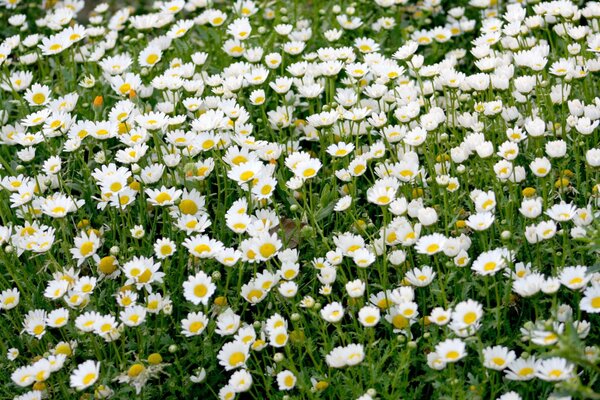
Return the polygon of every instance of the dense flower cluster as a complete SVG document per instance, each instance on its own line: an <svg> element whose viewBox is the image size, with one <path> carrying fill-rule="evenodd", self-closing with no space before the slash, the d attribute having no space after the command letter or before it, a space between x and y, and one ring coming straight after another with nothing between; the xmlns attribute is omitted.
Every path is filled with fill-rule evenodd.
<svg viewBox="0 0 600 400"><path fill-rule="evenodd" d="M592 395L600 373L600 270L600 128L600 2L464 0L253 1L172 0L116 9L102 3L84 19L82 0L43 1L4 0L1 17L5 23L0 44L0 301L1 397L18 399L163 397L262 398L448 398L475 399L568 398Z"/></svg>

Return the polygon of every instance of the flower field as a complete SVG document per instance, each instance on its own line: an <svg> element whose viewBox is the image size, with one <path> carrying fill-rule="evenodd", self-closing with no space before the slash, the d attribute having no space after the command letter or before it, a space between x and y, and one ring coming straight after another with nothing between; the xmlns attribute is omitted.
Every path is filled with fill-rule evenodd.
<svg viewBox="0 0 600 400"><path fill-rule="evenodd" d="M600 399L600 2L512 0L310 0L185 0L87 4L81 0L1 0L0 5L0 333L0 399L362 399Z"/></svg>

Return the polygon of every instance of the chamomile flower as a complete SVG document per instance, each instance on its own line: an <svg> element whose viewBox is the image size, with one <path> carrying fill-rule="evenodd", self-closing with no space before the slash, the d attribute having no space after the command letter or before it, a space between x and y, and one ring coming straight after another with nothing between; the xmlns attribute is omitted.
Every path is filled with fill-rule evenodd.
<svg viewBox="0 0 600 400"><path fill-rule="evenodd" d="M148 202L155 206L169 206L174 204L179 198L183 194L182 190L177 189L173 188L168 188L163 186L159 189L146 189L145 192L148 197Z"/></svg>
<svg viewBox="0 0 600 400"><path fill-rule="evenodd" d="M185 299L196 305L201 303L207 305L210 298L214 293L216 289L216 285L213 284L211 278L203 272L201 271L192 276L189 276L187 280L183 283L184 295Z"/></svg>
<svg viewBox="0 0 600 400"><path fill-rule="evenodd" d="M64 326L68 323L69 319L69 311L64 308L60 308L52 311L46 316L46 324L50 327L55 328L59 328Z"/></svg>
<svg viewBox="0 0 600 400"><path fill-rule="evenodd" d="M125 263L121 268L126 276L127 278L126 284L135 284L138 289L145 288L148 292L152 293L152 283L156 282L161 283L165 274L159 271L160 263L155 263L152 257L149 258L134 256L133 259Z"/></svg>
<svg viewBox="0 0 600 400"><path fill-rule="evenodd" d="M241 342L237 341L232 341L224 344L219 352L217 356L220 365L227 371L241 367L245 366L245 364L249 356L249 347L245 344Z"/></svg>
<svg viewBox="0 0 600 400"><path fill-rule="evenodd" d="M447 339L435 345L435 353L439 355L444 362L447 363L456 362L463 358L467 355L465 343L459 339Z"/></svg>
<svg viewBox="0 0 600 400"><path fill-rule="evenodd" d="M168 238L159 238L154 244L154 250L156 257L160 260L165 259L171 256L175 253L176 249L176 243L172 240Z"/></svg>
<svg viewBox="0 0 600 400"><path fill-rule="evenodd" d="M457 328L468 328L476 325L483 316L483 309L482 305L477 302L473 300L469 299L469 300L458 303L455 307L452 313L452 324Z"/></svg>
<svg viewBox="0 0 600 400"><path fill-rule="evenodd" d="M42 106L47 104L50 100L50 96L51 92L49 87L45 85L41 85L36 83L31 86L25 93L24 98L28 101L31 106Z"/></svg>
<svg viewBox="0 0 600 400"><path fill-rule="evenodd" d="M10 310L14 308L19 304L20 300L20 292L16 287L11 289L6 289L0 292L0 310Z"/></svg>
<svg viewBox="0 0 600 400"><path fill-rule="evenodd" d="M587 273L587 267L578 265L579 266L574 266L566 267L560 272L559 279L561 284L572 290L579 290L585 287L592 277Z"/></svg>
<svg viewBox="0 0 600 400"><path fill-rule="evenodd" d="M359 310L358 317L359 321L363 326L368 327L372 327L376 325L380 321L381 316L379 308L372 306L364 306Z"/></svg>
<svg viewBox="0 0 600 400"><path fill-rule="evenodd" d="M99 378L100 374L100 362L96 362L92 360L88 360L78 365L76 369L71 373L69 381L71 387L77 389L75 390L81 391L95 384Z"/></svg>
<svg viewBox="0 0 600 400"><path fill-rule="evenodd" d="M295 375L289 370L284 370L277 374L276 378L279 390L291 390L295 387L297 379Z"/></svg>
<svg viewBox="0 0 600 400"><path fill-rule="evenodd" d="M25 318L23 323L24 331L38 339L42 338L46 332L46 325L47 313L43 310L38 309L29 311Z"/></svg>
<svg viewBox="0 0 600 400"><path fill-rule="evenodd" d="M138 326L144 323L146 316L146 308L141 305L134 305L127 307L119 313L119 318L124 325L132 327Z"/></svg>
<svg viewBox="0 0 600 400"><path fill-rule="evenodd" d="M483 363L485 367L495 370L503 370L509 366L516 358L515 353L507 348L502 346L495 346L491 347L487 347L483 349L483 353L484 361Z"/></svg>
<svg viewBox="0 0 600 400"><path fill-rule="evenodd" d="M587 288L584 292L584 296L580 302L580 308L584 311L591 313L596 313L600 312L600 285L596 284Z"/></svg>
<svg viewBox="0 0 600 400"><path fill-rule="evenodd" d="M547 359L541 360L537 366L535 376L545 381L562 381L571 378L574 372L574 366L565 359L557 357L553 357Z"/></svg>
<svg viewBox="0 0 600 400"><path fill-rule="evenodd" d="M182 334L188 337L193 336L199 335L205 330L208 325L208 318L201 311L196 313L189 313L186 318L181 321L182 330Z"/></svg>
<svg viewBox="0 0 600 400"><path fill-rule="evenodd" d="M423 236L419 238L416 244L415 248L418 252L422 254L433 255L437 253L442 251L446 240L446 237L438 233L434 233L434 234Z"/></svg>

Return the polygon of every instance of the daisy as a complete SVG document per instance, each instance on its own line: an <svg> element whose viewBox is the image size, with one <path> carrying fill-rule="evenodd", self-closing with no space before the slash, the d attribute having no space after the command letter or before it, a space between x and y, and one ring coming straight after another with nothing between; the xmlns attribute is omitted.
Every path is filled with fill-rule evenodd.
<svg viewBox="0 0 600 400"><path fill-rule="evenodd" d="M51 92L49 87L45 85L41 85L36 83L29 88L25 93L24 98L28 101L31 106L42 106L48 103L50 99Z"/></svg>
<svg viewBox="0 0 600 400"><path fill-rule="evenodd" d="M138 326L144 323L146 316L146 307L139 305L133 305L128 307L124 310L120 312L119 317L122 322L127 326L133 327Z"/></svg>
<svg viewBox="0 0 600 400"><path fill-rule="evenodd" d="M176 250L176 243L168 238L159 238L154 244L154 251L158 259L165 259L173 255Z"/></svg>
<svg viewBox="0 0 600 400"><path fill-rule="evenodd" d="M600 313L600 285L597 284L587 288L584 292L584 296L580 302L580 309L589 313Z"/></svg>
<svg viewBox="0 0 600 400"><path fill-rule="evenodd" d="M568 221L574 218L576 213L577 209L573 204L569 204L562 202L554 205L548 209L545 213L547 215L555 221L558 222L563 222Z"/></svg>
<svg viewBox="0 0 600 400"><path fill-rule="evenodd" d="M10 310L16 307L19 303L20 297L20 292L16 287L11 289L7 289L0 292L0 310Z"/></svg>
<svg viewBox="0 0 600 400"><path fill-rule="evenodd" d="M196 305L200 304L207 305L210 298L214 293L216 289L216 285L213 284L211 278L200 270L196 275L187 277L189 278L183 284L184 296L186 300L191 302Z"/></svg>
<svg viewBox="0 0 600 400"><path fill-rule="evenodd" d="M362 268L366 268L375 262L376 258L375 254L374 254L369 250L365 248L362 248L357 250L352 253L352 258L354 262L358 267Z"/></svg>
<svg viewBox="0 0 600 400"><path fill-rule="evenodd" d="M535 376L545 381L561 381L569 379L574 375L574 365L562 358L558 357L553 357L547 359L541 360L537 366Z"/></svg>
<svg viewBox="0 0 600 400"><path fill-rule="evenodd" d="M146 308L149 313L158 314L160 311L168 309L167 307L171 304L170 298L168 296L164 297L159 293L151 293L146 299Z"/></svg>
<svg viewBox="0 0 600 400"><path fill-rule="evenodd" d="M275 348L279 348L284 347L287 343L289 339L289 335L285 327L279 327L269 331L269 344Z"/></svg>
<svg viewBox="0 0 600 400"><path fill-rule="evenodd" d="M227 227L234 232L240 234L244 233L249 227L252 221L251 217L244 213L241 214L237 213L227 213L225 217L226 221Z"/></svg>
<svg viewBox="0 0 600 400"><path fill-rule="evenodd" d="M193 336L200 335L206 328L208 324L208 319L204 313L200 311L195 313L189 313L186 318L182 319L181 322L182 334L188 337Z"/></svg>
<svg viewBox="0 0 600 400"><path fill-rule="evenodd" d="M230 370L245 366L246 361L249 355L249 347L243 343L238 341L232 341L224 344L217 356L220 365L224 367L226 371L230 371Z"/></svg>
<svg viewBox="0 0 600 400"><path fill-rule="evenodd" d="M329 154L334 157L343 157L353 152L355 148L354 144L350 143L340 142L339 143L330 145L326 150L328 154Z"/></svg>
<svg viewBox="0 0 600 400"><path fill-rule="evenodd" d="M481 275L495 275L498 271L507 267L507 262L511 261L511 256L508 250L500 248L481 253L476 259L471 267L471 269Z"/></svg>
<svg viewBox="0 0 600 400"><path fill-rule="evenodd" d="M452 322L456 327L467 328L476 325L479 321L483 315L483 309L482 305L477 302L473 300L469 299L469 300L458 303L455 307L452 313Z"/></svg>
<svg viewBox="0 0 600 400"><path fill-rule="evenodd" d="M340 302L334 302L329 304L328 304L322 308L320 312L321 316L324 320L332 323L339 322L343 318L344 314L344 309Z"/></svg>
<svg viewBox="0 0 600 400"><path fill-rule="evenodd" d="M253 383L253 379L250 373L246 370L242 369L233 373L229 380L228 386L232 387L236 393L240 393L248 391Z"/></svg>
<svg viewBox="0 0 600 400"><path fill-rule="evenodd" d="M163 186L159 189L146 189L145 192L148 197L148 202L154 206L169 206L174 204L179 198L183 194L182 190L177 189L173 188L168 188Z"/></svg>
<svg viewBox="0 0 600 400"><path fill-rule="evenodd" d="M230 179L235 180L239 184L248 182L254 179L259 173L263 169L263 164L259 161L249 161L242 164L234 165L227 175Z"/></svg>
<svg viewBox="0 0 600 400"><path fill-rule="evenodd" d="M162 53L161 49L155 46L149 46L141 51L138 57L138 62L141 67L152 67L160 61L162 57Z"/></svg>
<svg viewBox="0 0 600 400"><path fill-rule="evenodd" d="M407 272L405 278L411 284L418 287L423 287L427 286L432 282L436 275L432 267L428 266L423 266L423 268L415 268Z"/></svg>
<svg viewBox="0 0 600 400"><path fill-rule="evenodd" d="M358 319L361 324L366 327L371 327L376 325L379 321L381 316L379 308L372 306L363 306L359 311L358 315Z"/></svg>
<svg viewBox="0 0 600 400"><path fill-rule="evenodd" d="M67 48L71 46L71 43L65 35L61 33L42 39L42 43L38 45L43 55L52 55L57 54L61 52Z"/></svg>
<svg viewBox="0 0 600 400"><path fill-rule="evenodd" d="M96 319L94 324L93 331L98 335L109 341L113 340L119 337L119 325L116 320L112 315L99 315Z"/></svg>
<svg viewBox="0 0 600 400"><path fill-rule="evenodd" d="M47 380L51 373L51 365L47 359L42 358L31 365L31 369L34 376L37 382L43 382ZM34 387L35 389L35 384Z"/></svg>
<svg viewBox="0 0 600 400"><path fill-rule="evenodd" d="M196 257L203 258L210 258L214 257L217 253L221 251L224 247L222 243L209 237L205 235L198 235L188 238L183 242L183 246L189 250L190 254Z"/></svg>
<svg viewBox="0 0 600 400"><path fill-rule="evenodd" d="M344 211L348 209L352 203L352 198L350 195L346 195L339 199L336 203L334 207L334 211L339 212L340 212Z"/></svg>
<svg viewBox="0 0 600 400"><path fill-rule="evenodd" d="M367 200L370 202L380 206L385 206L391 203L395 199L396 193L396 189L391 187L387 188L381 185L376 185L372 187L367 190Z"/></svg>
<svg viewBox="0 0 600 400"><path fill-rule="evenodd" d="M278 373L276 377L279 390L291 390L295 387L297 379L295 375L289 370L285 370Z"/></svg>
<svg viewBox="0 0 600 400"><path fill-rule="evenodd" d="M136 284L137 289L145 288L150 294L152 291L151 284L155 282L162 283L163 281L164 273L159 271L161 263L155 263L152 257L149 258L134 256L133 259L124 264L121 268L128 279L125 283L126 285L131 284Z"/></svg>
<svg viewBox="0 0 600 400"><path fill-rule="evenodd" d="M363 361L365 356L364 349L363 345L359 344L349 344L343 348L341 356L344 358L345 365L350 366L358 365Z"/></svg>
<svg viewBox="0 0 600 400"><path fill-rule="evenodd" d="M242 297L252 304L257 304L263 300L268 294L268 290L264 290L259 284L257 284L255 280L251 280L248 284L244 284L241 288L241 293Z"/></svg>
<svg viewBox="0 0 600 400"><path fill-rule="evenodd" d="M511 380L522 381L526 381L535 378L535 372L539 363L534 356L531 356L526 359L522 358L518 358L511 362L505 370L505 375L507 379Z"/></svg>
<svg viewBox="0 0 600 400"><path fill-rule="evenodd" d="M545 177L549 173L551 169L551 165L550 161L546 158L544 157L540 157L542 158L535 158L530 164L530 168L534 175L538 177Z"/></svg>
<svg viewBox="0 0 600 400"><path fill-rule="evenodd" d="M46 324L47 316L46 311L38 309L29 311L25 317L23 324L25 332L32 336L36 337L37 339L41 339L46 332Z"/></svg>
<svg viewBox="0 0 600 400"><path fill-rule="evenodd" d="M70 386L75 389L79 391L83 390L91 386L98 380L100 372L100 362L96 362L91 360L88 360L78 365L76 369L71 373L70 378Z"/></svg>
<svg viewBox="0 0 600 400"><path fill-rule="evenodd" d="M118 95L124 96L128 96L132 93L134 93L138 90L142 83L141 78L136 74L131 73L127 73L122 76L120 74L110 78L110 82L113 89Z"/></svg>
<svg viewBox="0 0 600 400"><path fill-rule="evenodd" d="M443 326L450 322L451 314L451 312L440 307L435 307L431 312L428 318L430 322L431 322L439 326Z"/></svg>
<svg viewBox="0 0 600 400"><path fill-rule="evenodd" d="M31 366L29 365L18 368L11 374L11 378L13 382L17 385L21 387L25 387L29 386L35 382L34 372Z"/></svg>
<svg viewBox="0 0 600 400"><path fill-rule="evenodd" d="M459 339L447 339L442 342L438 343L435 347L435 353L440 355L443 361L447 363L452 362L456 362L463 358L467 355L465 343Z"/></svg>
<svg viewBox="0 0 600 400"><path fill-rule="evenodd" d="M483 365L487 368L500 371L503 370L516 359L515 353L507 348L502 346L495 346L493 347L487 347L483 349L483 354L484 360Z"/></svg>
<svg viewBox="0 0 600 400"><path fill-rule="evenodd" d="M49 313L46 318L46 324L51 327L55 328L59 328L65 326L69 319L69 313L67 309L63 308L58 309L54 310Z"/></svg>
<svg viewBox="0 0 600 400"><path fill-rule="evenodd" d="M215 255L215 259L222 264L229 267L233 266L238 262L242 255L240 251L230 248L224 248L219 252Z"/></svg>
<svg viewBox="0 0 600 400"><path fill-rule="evenodd" d="M137 301L138 297L137 293L134 292L130 290L121 290L116 296L116 300L118 304L122 307L129 307L135 305Z"/></svg>
<svg viewBox="0 0 600 400"><path fill-rule="evenodd" d="M423 236L419 238L415 246L416 251L422 254L433 255L439 252L443 251L444 244L447 239L444 235L437 233L432 234Z"/></svg>
<svg viewBox="0 0 600 400"><path fill-rule="evenodd" d="M466 223L467 226L476 231L482 231L488 229L493 223L495 219L494 215L490 212L478 212L478 213L470 215L467 220Z"/></svg>
<svg viewBox="0 0 600 400"><path fill-rule="evenodd" d="M592 277L588 273L588 267L579 265L577 266L572 266L563 268L558 277L562 285L572 290L580 290L585 287L588 283Z"/></svg>
<svg viewBox="0 0 600 400"><path fill-rule="evenodd" d="M267 233L263 233L255 239L255 244L258 250L257 257L261 260L265 261L275 256L282 246L282 242L279 239L275 233L271 235Z"/></svg>

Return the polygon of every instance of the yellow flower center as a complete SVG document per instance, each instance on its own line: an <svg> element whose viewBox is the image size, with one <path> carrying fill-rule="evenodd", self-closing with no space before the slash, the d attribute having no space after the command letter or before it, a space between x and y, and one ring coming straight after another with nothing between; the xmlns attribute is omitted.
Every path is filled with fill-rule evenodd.
<svg viewBox="0 0 600 400"><path fill-rule="evenodd" d="M150 280L152 276L152 272L148 269L146 269L138 278L138 282L143 283L148 283Z"/></svg>
<svg viewBox="0 0 600 400"><path fill-rule="evenodd" d="M276 336L275 341L278 345L283 345L287 339L287 335L285 333L281 333Z"/></svg>
<svg viewBox="0 0 600 400"><path fill-rule="evenodd" d="M201 254L206 252L210 252L211 250L210 246L209 246L206 244L198 244L194 249L197 253Z"/></svg>
<svg viewBox="0 0 600 400"><path fill-rule="evenodd" d="M146 59L146 63L150 65L153 65L158 61L159 57L157 54L150 54Z"/></svg>
<svg viewBox="0 0 600 400"><path fill-rule="evenodd" d="M201 284L203 283L196 285L194 288L194 295L201 298L205 296L207 294L208 290L208 289L205 284Z"/></svg>
<svg viewBox="0 0 600 400"><path fill-rule="evenodd" d="M44 330L44 326L42 325L38 325L33 328L34 335L41 335Z"/></svg>
<svg viewBox="0 0 600 400"><path fill-rule="evenodd" d="M189 329L190 332L194 333L198 333L204 326L204 324L203 323L199 321L194 321L196 322L191 323Z"/></svg>
<svg viewBox="0 0 600 400"><path fill-rule="evenodd" d="M261 245L259 249L260 255L264 258L268 258L272 256L275 253L276 249L275 245L274 245L270 243L266 243L262 245Z"/></svg>
<svg viewBox="0 0 600 400"><path fill-rule="evenodd" d="M438 244L434 243L427 246L426 251L429 253L433 253L439 250L440 246Z"/></svg>
<svg viewBox="0 0 600 400"><path fill-rule="evenodd" d="M498 366L501 366L505 364L505 360L503 358L499 357L494 357L493 359L492 357L492 362Z"/></svg>
<svg viewBox="0 0 600 400"><path fill-rule="evenodd" d="M32 99L35 104L40 105L44 103L46 99L46 96L42 93L37 93L33 95Z"/></svg>
<svg viewBox="0 0 600 400"><path fill-rule="evenodd" d="M463 322L470 325L471 324L475 322L477 318L477 314L475 312L471 311L469 312L467 312L463 317Z"/></svg>
<svg viewBox="0 0 600 400"><path fill-rule="evenodd" d="M521 376L527 376L531 375L534 371L532 368L528 367L525 367L518 371L518 375Z"/></svg>
<svg viewBox="0 0 600 400"><path fill-rule="evenodd" d="M122 94L127 94L131 89L131 85L128 83L123 83L119 88L119 92Z"/></svg>
<svg viewBox="0 0 600 400"><path fill-rule="evenodd" d="M180 210L183 214L188 215L193 215L197 213L198 211L198 207L194 201L189 199L185 199L180 202L179 207Z"/></svg>
<svg viewBox="0 0 600 400"><path fill-rule="evenodd" d="M484 264L484 271L491 271L495 269L497 264L496 263L496 262L491 261Z"/></svg>
<svg viewBox="0 0 600 400"><path fill-rule="evenodd" d="M236 366L239 364L244 362L245 361L245 357L244 353L238 351L231 354L229 358L229 364L232 366Z"/></svg>
<svg viewBox="0 0 600 400"><path fill-rule="evenodd" d="M395 315L392 319L392 323L393 325L396 329L403 329L409 326L409 320L401 314L397 314L399 315Z"/></svg>
<svg viewBox="0 0 600 400"><path fill-rule="evenodd" d="M157 195L155 201L160 204L162 204L164 203L172 200L172 198L169 194L165 192L161 192L161 193Z"/></svg>
<svg viewBox="0 0 600 400"><path fill-rule="evenodd" d="M128 371L128 375L130 378L134 378L140 375L145 369L145 367L140 363L136 363L130 367Z"/></svg>
<svg viewBox="0 0 600 400"><path fill-rule="evenodd" d="M294 382L294 377L291 375L289 375L284 378L284 384L288 387L290 387L294 385L295 381Z"/></svg>
<svg viewBox="0 0 600 400"><path fill-rule="evenodd" d="M91 384L96 378L96 374L94 373L89 373L84 376L83 381L84 384L87 385Z"/></svg>
<svg viewBox="0 0 600 400"><path fill-rule="evenodd" d="M93 242L89 241L85 242L81 245L80 252L82 256L86 256L90 254L93 250L93 246L94 248Z"/></svg>

